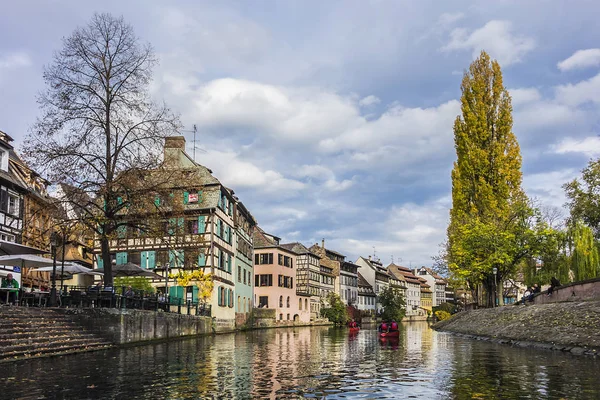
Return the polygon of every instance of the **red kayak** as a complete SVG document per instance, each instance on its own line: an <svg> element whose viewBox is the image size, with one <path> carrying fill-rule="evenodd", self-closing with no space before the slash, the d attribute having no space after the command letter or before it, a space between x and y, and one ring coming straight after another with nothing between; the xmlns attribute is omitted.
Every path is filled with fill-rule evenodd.
<svg viewBox="0 0 600 400"><path fill-rule="evenodd" d="M349 328L349 332L352 333L358 333L360 330L360 328L358 327L354 328Z"/></svg>
<svg viewBox="0 0 600 400"><path fill-rule="evenodd" d="M391 331L389 332L380 332L379 335L380 338L388 338L392 337L395 338L399 337L399 331Z"/></svg>

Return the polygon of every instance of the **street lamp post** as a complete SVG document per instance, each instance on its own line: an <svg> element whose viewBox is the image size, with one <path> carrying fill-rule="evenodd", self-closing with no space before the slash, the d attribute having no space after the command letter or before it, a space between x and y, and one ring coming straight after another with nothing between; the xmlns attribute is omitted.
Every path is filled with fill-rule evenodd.
<svg viewBox="0 0 600 400"><path fill-rule="evenodd" d="M497 306L496 301L497 303L497 298L498 294L497 293L497 275L498 269L495 267L493 267L494 281L494 306L495 308Z"/></svg>
<svg viewBox="0 0 600 400"><path fill-rule="evenodd" d="M56 232L52 232L50 239L51 249L53 261L52 284L50 292L50 303L51 308L56 306L56 255L58 244L58 235Z"/></svg>

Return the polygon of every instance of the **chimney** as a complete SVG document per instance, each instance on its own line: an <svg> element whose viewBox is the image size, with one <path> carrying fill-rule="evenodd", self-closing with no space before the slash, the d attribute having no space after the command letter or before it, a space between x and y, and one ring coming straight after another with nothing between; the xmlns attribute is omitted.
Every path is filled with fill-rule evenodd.
<svg viewBox="0 0 600 400"><path fill-rule="evenodd" d="M163 152L165 166L171 167L175 167L179 166L180 154L185 151L185 147L186 141L183 136L171 136L165 138L164 150L164 154Z"/></svg>
<svg viewBox="0 0 600 400"><path fill-rule="evenodd" d="M322 242L322 248L325 249L325 240L323 237Z"/></svg>
<svg viewBox="0 0 600 400"><path fill-rule="evenodd" d="M176 149L185 150L185 147L186 141L184 136L171 136L165 138L165 144L164 148L167 149Z"/></svg>
<svg viewBox="0 0 600 400"><path fill-rule="evenodd" d="M371 261L371 255L369 255L368 258L369 261Z"/></svg>

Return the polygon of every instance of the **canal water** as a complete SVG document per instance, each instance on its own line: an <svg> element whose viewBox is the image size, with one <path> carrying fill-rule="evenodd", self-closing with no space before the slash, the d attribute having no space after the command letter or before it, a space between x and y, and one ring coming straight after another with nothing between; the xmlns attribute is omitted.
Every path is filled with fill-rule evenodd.
<svg viewBox="0 0 600 400"><path fill-rule="evenodd" d="M54 358L33 360L1 365L3 381L0 385L0 399L40 399L49 398L88 399L236 399L271 398L384 399L600 399L600 360L555 352L519 348L461 338L431 330L426 323L412 323L403 325L400 339L380 341L375 330L363 329L356 335L350 335L346 329L323 327L276 329L230 334Z"/></svg>

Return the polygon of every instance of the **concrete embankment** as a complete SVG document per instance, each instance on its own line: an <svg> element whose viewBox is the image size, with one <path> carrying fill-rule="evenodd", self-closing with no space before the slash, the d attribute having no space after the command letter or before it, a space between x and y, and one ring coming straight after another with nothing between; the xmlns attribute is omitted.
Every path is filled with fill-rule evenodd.
<svg viewBox="0 0 600 400"><path fill-rule="evenodd" d="M513 305L491 309L482 309L458 313L448 320L439 322L433 325L433 329L464 335L471 338L491 340L516 346L541 348L564 351L568 351L574 354L600 355L600 301L587 301L583 302L569 302L537 305L517 306Z"/></svg>

